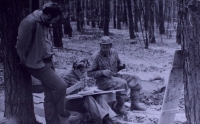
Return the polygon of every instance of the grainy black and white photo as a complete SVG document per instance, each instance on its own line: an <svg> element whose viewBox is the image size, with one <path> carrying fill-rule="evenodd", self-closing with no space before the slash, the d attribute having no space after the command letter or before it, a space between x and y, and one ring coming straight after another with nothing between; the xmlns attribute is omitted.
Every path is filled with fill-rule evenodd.
<svg viewBox="0 0 200 124"><path fill-rule="evenodd" d="M200 0L0 0L0 124L200 124L200 55Z"/></svg>

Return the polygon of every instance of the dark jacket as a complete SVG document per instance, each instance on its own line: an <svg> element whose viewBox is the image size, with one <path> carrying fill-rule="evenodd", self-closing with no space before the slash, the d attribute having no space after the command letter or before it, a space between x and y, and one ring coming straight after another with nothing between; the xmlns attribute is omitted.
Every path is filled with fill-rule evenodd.
<svg viewBox="0 0 200 124"><path fill-rule="evenodd" d="M47 51L47 44L53 44L46 40L47 33L44 32L49 32L49 28L48 28L44 26L44 22L41 17L42 11L37 10L30 14L25 18L22 20L19 26L18 31L18 35L16 47L18 55L19 55L21 63L27 65L25 66L30 67L36 69L42 68L46 65L45 64L43 61L43 59L49 54L53 54L48 52ZM49 45L50 48L53 52L52 46L53 45Z"/></svg>

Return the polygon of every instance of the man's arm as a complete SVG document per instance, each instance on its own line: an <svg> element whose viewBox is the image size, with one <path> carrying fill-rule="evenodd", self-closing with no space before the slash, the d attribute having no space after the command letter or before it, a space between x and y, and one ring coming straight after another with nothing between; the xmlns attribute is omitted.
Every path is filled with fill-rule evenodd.
<svg viewBox="0 0 200 124"><path fill-rule="evenodd" d="M102 76L103 76L103 70L98 70L98 64L97 60L98 62L97 58L96 56L92 63L90 67L87 72L88 76L91 77L96 78Z"/></svg>
<svg viewBox="0 0 200 124"><path fill-rule="evenodd" d="M118 72L123 69L125 68L125 64L121 64L121 59L120 61L119 57L117 53L117 62L118 68Z"/></svg>
<svg viewBox="0 0 200 124"><path fill-rule="evenodd" d="M83 83L82 83L78 80L74 78L69 75L66 74L66 75L62 77L65 82L68 86L68 88L66 90L66 95L68 95L74 92L74 91L78 91L79 90L84 86Z"/></svg>
<svg viewBox="0 0 200 124"><path fill-rule="evenodd" d="M31 42L33 33L33 27L34 25L30 22L26 20L23 20L20 24L18 30L17 45L16 43L17 52L20 58L21 63L23 63L24 64L26 60L28 52L29 46Z"/></svg>

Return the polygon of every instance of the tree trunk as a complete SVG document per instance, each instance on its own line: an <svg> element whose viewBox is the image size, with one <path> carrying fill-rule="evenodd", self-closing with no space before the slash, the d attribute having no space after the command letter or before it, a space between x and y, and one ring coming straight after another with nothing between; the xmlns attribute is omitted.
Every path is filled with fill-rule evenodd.
<svg viewBox="0 0 200 124"><path fill-rule="evenodd" d="M62 28L62 22L60 19L56 24L52 24L53 32L53 38L54 46L57 47L63 47L62 39L63 35Z"/></svg>
<svg viewBox="0 0 200 124"><path fill-rule="evenodd" d="M184 23L184 8L180 5L183 5L183 1L185 0L177 0L179 1L177 2L181 4L178 4L178 22L177 27L176 39L176 43L181 44L183 39L183 26L182 26Z"/></svg>
<svg viewBox="0 0 200 124"><path fill-rule="evenodd" d="M95 4L96 1L92 0L90 2L91 9L91 13L92 25L93 29L95 26L95 6L94 8Z"/></svg>
<svg viewBox="0 0 200 124"><path fill-rule="evenodd" d="M120 10L121 6L120 8L121 2L121 0L117 0L117 13L116 11L117 15L117 29L121 29L121 8Z"/></svg>
<svg viewBox="0 0 200 124"><path fill-rule="evenodd" d="M9 124L37 124L33 109L34 109L33 103L31 78L30 75L24 67L20 68L19 63L19 59L15 48L17 35L18 30L17 30L21 20L26 16L25 11L29 8L27 2L29 1L25 0L17 0L19 1L13 0L1 0L0 5L0 28L1 26L0 31L2 34L3 52L4 75L5 89L5 117L9 119Z"/></svg>
<svg viewBox="0 0 200 124"><path fill-rule="evenodd" d="M128 13L129 23L129 29L130 39L134 39L136 37L134 31L133 17L132 12L132 7L131 0L127 0Z"/></svg>
<svg viewBox="0 0 200 124"><path fill-rule="evenodd" d="M149 31L149 42L152 43L156 43L155 39L154 30L154 0L149 0L150 4L150 9L149 13L150 11L149 15L150 23L149 28L150 26Z"/></svg>
<svg viewBox="0 0 200 124"><path fill-rule="evenodd" d="M183 5L185 7L186 5L189 9L184 9L184 29L184 34L183 34L185 38L183 40L182 47L184 59L183 65L184 64L183 74L184 90L185 110L187 120L187 124L199 124L200 120L199 116L200 114L200 95L199 97L200 91L200 82L199 84L200 78L200 69L199 65L200 59L199 54L200 56L200 26L199 19L200 13L199 15L200 9L200 5L199 1L195 1L187 0L183 0L186 1Z"/></svg>
<svg viewBox="0 0 200 124"><path fill-rule="evenodd" d="M81 1L80 0L76 0L76 7L77 21L77 31L81 31L80 32L82 31L81 22Z"/></svg>
<svg viewBox="0 0 200 124"><path fill-rule="evenodd" d="M104 34L105 36L109 36L109 27L110 13L110 0L104 0L104 7L105 5L104 10Z"/></svg>
<svg viewBox="0 0 200 124"><path fill-rule="evenodd" d="M88 1L90 0L86 0L86 13L87 21L87 25L89 25L89 14L90 16L89 12L90 8L89 10L89 5Z"/></svg>
<svg viewBox="0 0 200 124"><path fill-rule="evenodd" d="M149 29L149 10L150 12L149 0L145 0L144 3L145 7L144 10L145 8L144 19L144 23L145 31L148 31Z"/></svg>
<svg viewBox="0 0 200 124"><path fill-rule="evenodd" d="M72 36L72 28L70 22L70 9L69 0L65 0L66 8L66 12L65 16L62 17L63 21L62 24L63 22L64 30L64 34L68 36L70 39Z"/></svg>
<svg viewBox="0 0 200 124"><path fill-rule="evenodd" d="M128 24L127 13L126 0L123 0L123 11L124 9L123 14L123 22L127 27Z"/></svg>
<svg viewBox="0 0 200 124"><path fill-rule="evenodd" d="M113 0L113 8L114 6L113 13L113 24L115 30L116 28L116 0Z"/></svg>
<svg viewBox="0 0 200 124"><path fill-rule="evenodd" d="M53 30L53 38L54 46L57 47L63 47L62 39L63 35L62 28L62 20L60 19L56 24L52 24ZM56 2L61 5L64 5L64 0L51 0L55 2Z"/></svg>
<svg viewBox="0 0 200 124"><path fill-rule="evenodd" d="M103 29L104 25L104 18L105 14L104 13L105 5L104 0L103 0L100 2L101 14L101 19L99 28L102 29Z"/></svg>
<svg viewBox="0 0 200 124"><path fill-rule="evenodd" d="M165 32L164 24L164 20L163 7L163 0L159 0L159 30L160 34L164 34Z"/></svg>
<svg viewBox="0 0 200 124"><path fill-rule="evenodd" d="M32 1L32 5L31 10L33 11L39 9L39 0L33 0L35 1L31 0Z"/></svg>
<svg viewBox="0 0 200 124"><path fill-rule="evenodd" d="M138 8L139 9L137 4L137 0L133 0L134 8L134 23L135 27L134 25L135 31L136 32L138 32L139 31L138 26L139 10L138 12Z"/></svg>

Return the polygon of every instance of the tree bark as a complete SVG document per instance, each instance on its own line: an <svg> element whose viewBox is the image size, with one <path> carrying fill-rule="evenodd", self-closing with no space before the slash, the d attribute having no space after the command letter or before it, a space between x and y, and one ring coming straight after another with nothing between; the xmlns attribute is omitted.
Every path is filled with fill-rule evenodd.
<svg viewBox="0 0 200 124"><path fill-rule="evenodd" d="M149 28L150 26L149 31L149 42L152 43L156 43L154 32L154 0L149 0L150 4L150 12L149 10L150 13L149 14L150 18L149 16L150 23Z"/></svg>
<svg viewBox="0 0 200 124"><path fill-rule="evenodd" d="M199 65L200 59L199 54L200 56L200 26L199 19L200 13L199 15L200 9L200 5L199 1L196 1L184 0L183 5L188 7L188 9L184 9L184 31L183 35L184 35L182 46L183 54L184 58L183 67L184 67L183 72L184 92L185 107L185 111L187 120L186 124L199 124L200 120L199 116L200 114L200 95L199 97L200 91L200 82L199 84L200 78L200 69ZM197 10L192 10L195 9Z"/></svg>
<svg viewBox="0 0 200 124"><path fill-rule="evenodd" d="M185 4L182 2L185 0L178 0L178 4L179 2L178 7L178 21L177 28L176 39L176 43L181 44L184 36L183 34L183 30L184 18L184 11L185 7L184 9L181 5Z"/></svg>
<svg viewBox="0 0 200 124"><path fill-rule="evenodd" d="M135 27L134 25L135 31L136 32L138 32L139 31L138 26L139 10L137 9L139 9L137 4L137 0L133 0L134 8L134 23Z"/></svg>
<svg viewBox="0 0 200 124"><path fill-rule="evenodd" d="M63 35L62 28L62 20L60 19L56 24L52 24L53 30L53 38L54 46L57 47L63 47L62 39ZM64 0L53 0L51 1L56 2L60 5L63 6L64 4Z"/></svg>
<svg viewBox="0 0 200 124"><path fill-rule="evenodd" d="M115 30L116 28L116 0L113 0L113 5L114 3L113 7L114 5L113 16L113 25Z"/></svg>
<svg viewBox="0 0 200 124"><path fill-rule="evenodd" d="M96 25L95 24L95 2L97 1L92 0L90 1L91 11L91 18L92 20L91 21L93 29Z"/></svg>
<svg viewBox="0 0 200 124"><path fill-rule="evenodd" d="M128 24L127 13L126 0L123 0L123 22L127 27Z"/></svg>
<svg viewBox="0 0 200 124"><path fill-rule="evenodd" d="M105 14L104 13L105 5L104 0L103 0L100 2L101 14L101 19L99 28L102 29L104 28L104 18Z"/></svg>
<svg viewBox="0 0 200 124"><path fill-rule="evenodd" d="M104 34L105 36L109 36L109 27L110 13L110 0L104 0L104 7L105 5L104 12Z"/></svg>
<svg viewBox="0 0 200 124"><path fill-rule="evenodd" d="M159 30L160 34L164 34L165 32L164 24L164 20L163 7L163 0L159 0Z"/></svg>
<svg viewBox="0 0 200 124"><path fill-rule="evenodd" d="M117 29L121 29L121 8L120 10L121 7L120 6L122 2L120 1L122 0L117 0L117 13L116 11L117 15Z"/></svg>
<svg viewBox="0 0 200 124"><path fill-rule="evenodd" d="M81 13L82 8L81 7L81 0L76 0L76 7L77 21L77 31L80 31L81 33L83 26L83 13Z"/></svg>
<svg viewBox="0 0 200 124"><path fill-rule="evenodd" d="M35 1L31 0L32 2L31 10L33 11L39 9L39 0L33 0Z"/></svg>
<svg viewBox="0 0 200 124"><path fill-rule="evenodd" d="M18 56L15 48L17 35L18 30L17 30L21 20L26 16L25 11L29 8L27 2L29 1L25 0L17 0L19 1L13 0L8 1L6 0L1 0L0 3L0 28L1 26L0 31L2 33L3 53L4 78L5 86L5 117L9 119L8 123L11 124L15 123L18 124L35 124L39 123L36 120L34 113L34 108L33 103L31 78L30 75L24 67L20 68L19 63L19 58Z"/></svg>
<svg viewBox="0 0 200 124"><path fill-rule="evenodd" d="M86 0L86 15L87 21L87 25L89 25L89 14L90 16L89 12L90 8L89 10L89 2L88 1L90 0Z"/></svg>
<svg viewBox="0 0 200 124"><path fill-rule="evenodd" d="M129 29L130 39L132 39L136 38L134 31L133 17L132 12L132 7L131 0L126 0L127 2L128 11L129 25Z"/></svg>

